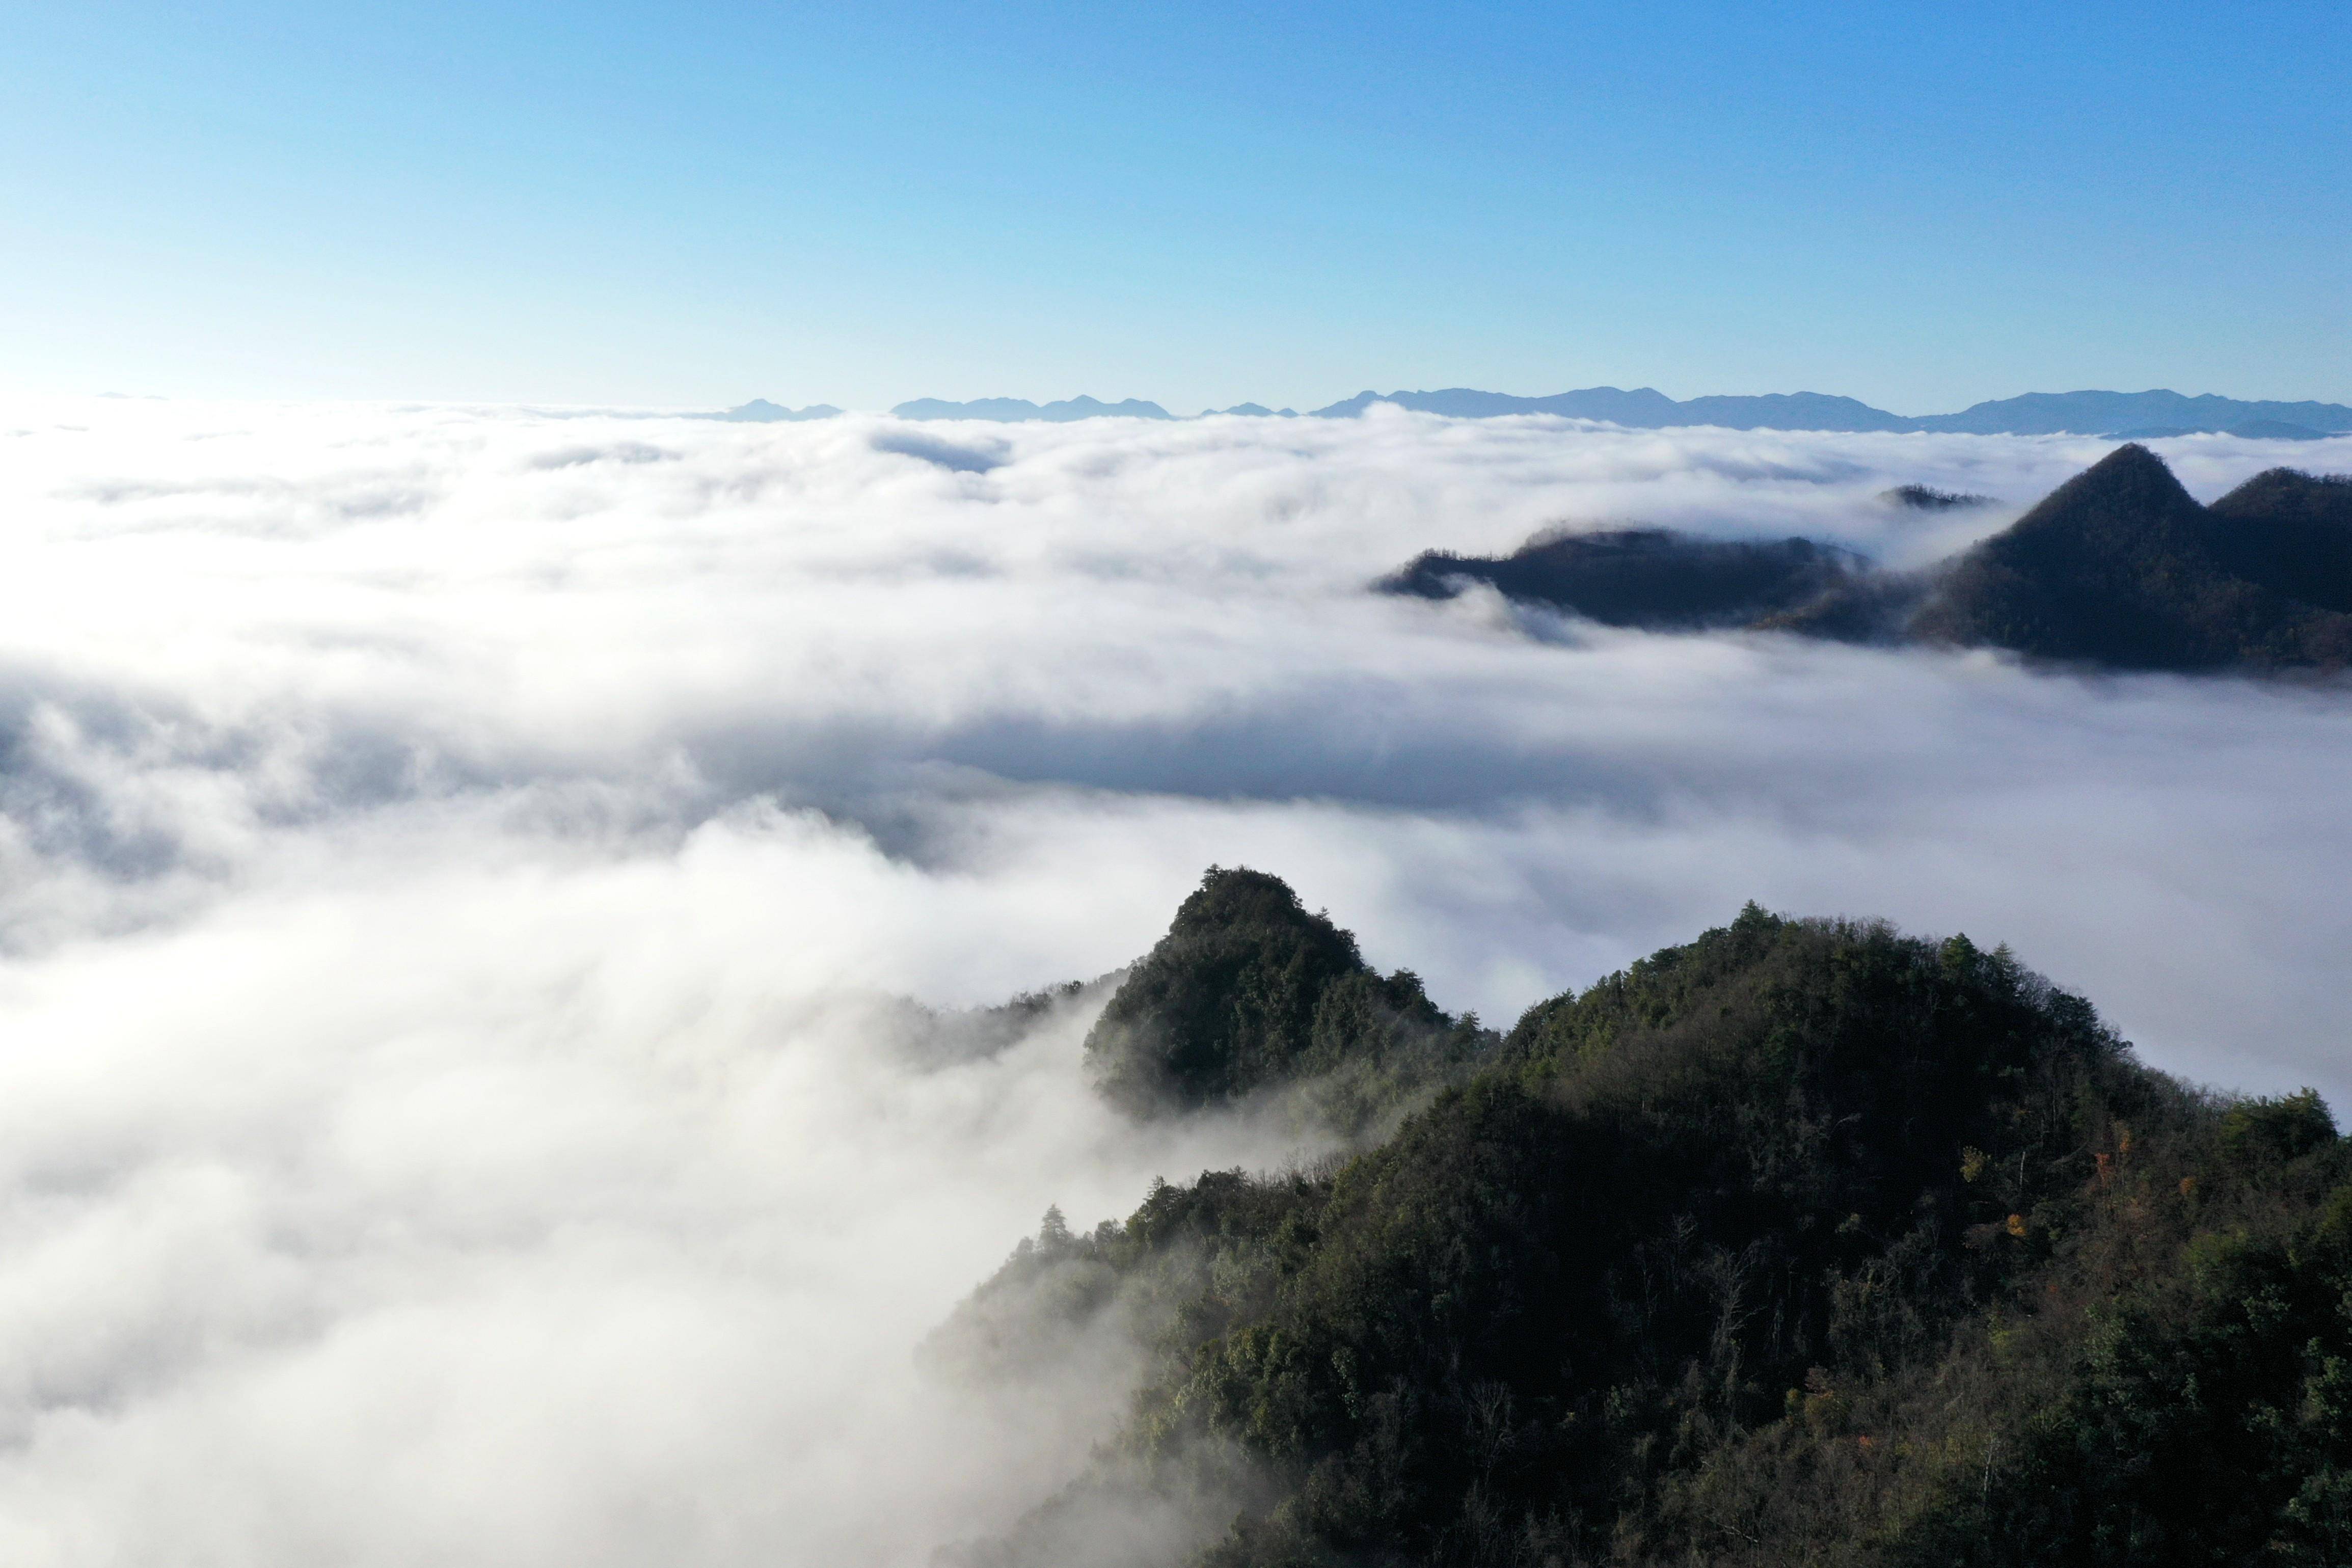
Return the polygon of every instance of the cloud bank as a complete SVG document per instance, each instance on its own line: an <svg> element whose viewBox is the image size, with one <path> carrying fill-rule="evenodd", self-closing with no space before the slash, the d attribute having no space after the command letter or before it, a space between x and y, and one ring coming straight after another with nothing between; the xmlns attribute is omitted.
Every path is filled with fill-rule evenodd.
<svg viewBox="0 0 2352 1568"><path fill-rule="evenodd" d="M2034 675L1989 657L1607 632L1472 597L1440 605L1369 596L1363 584L1424 549L1506 552L1539 528L1651 522L1727 537L1808 533L1908 566L1993 530L2105 448L2077 438L1610 429L1551 418L1135 421L986 426L861 417L762 425L438 408L91 404L0 409L0 1556L24 1564L915 1563L1033 1504L1074 1469L1113 1404L982 1400L924 1383L911 1348L1054 1202L1081 1226L1129 1208L1151 1175L1294 1155L1283 1130L1217 1119L1145 1135L1108 1116L1079 1081L1080 1010L992 1054L940 1048L919 1014L1103 972L1141 952L1209 862L1276 870L1447 1005L1496 1020L1758 901L1995 940L2099 1003L2155 1063L2207 1081L2352 1094L2342 1047L2352 694L2338 689ZM2200 500L2277 463L2352 469L2352 445L2194 437L2158 444ZM2000 498L1979 512L1898 512L1875 498L1906 481Z"/></svg>

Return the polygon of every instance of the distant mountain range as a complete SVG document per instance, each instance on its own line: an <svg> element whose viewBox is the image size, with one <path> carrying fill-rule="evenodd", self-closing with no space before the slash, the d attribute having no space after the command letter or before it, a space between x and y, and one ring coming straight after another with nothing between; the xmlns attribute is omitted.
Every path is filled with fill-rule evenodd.
<svg viewBox="0 0 2352 1568"><path fill-rule="evenodd" d="M729 421L740 422L801 421L827 418L842 415L843 410L831 405L814 405L797 410L774 404L765 399L754 399L750 402L709 417Z"/></svg>
<svg viewBox="0 0 2352 1568"><path fill-rule="evenodd" d="M1598 387L1533 398L1465 389L1423 392L1365 393L1314 412L1322 416L1353 416L1378 401L1432 414L1471 418L1516 414L1548 414L1646 429L1706 425L1738 429L2096 435L2123 432L2154 437L2211 431L2277 438L2308 438L2352 429L2352 406L2314 402L2242 401L2208 395L2191 397L2169 391L2038 393L1981 403L1956 414L1904 417L1847 397L1811 393L1702 397L1679 402L1654 390Z"/></svg>
<svg viewBox="0 0 2352 1568"><path fill-rule="evenodd" d="M1449 417L1483 418L1516 415L1549 415L1644 428L1708 426L1738 429L2105 436L2140 440L2209 432L2273 439L2307 439L2352 431L2352 406L2319 402L2247 401L2206 395L2189 396L2171 391L2035 393L1980 403L1955 414L1905 416L1844 396L1811 393L1704 396L1679 402L1652 388L1594 387L1534 398L1465 388L1363 393L1312 412L1315 417L1350 417L1379 403ZM1085 395L1040 405L1020 398L984 398L962 403L925 397L898 405L889 412L906 419L1069 422L1101 417L1177 418L1156 402L1129 398L1113 404ZM758 399L713 417L740 421L802 420L832 416L841 411L824 404L796 410ZM1295 416L1295 411L1246 403L1213 413L1250 416Z"/></svg>
<svg viewBox="0 0 2352 1568"><path fill-rule="evenodd" d="M2060 487L2009 528L1923 573L1882 572L1853 553L1801 539L1721 542L1652 529L1541 536L1510 556L1487 558L1429 552L1379 585L1386 592L1445 599L1469 582L1487 583L1507 597L1553 605L1603 623L1673 632L1738 626L1843 640L2002 647L2041 660L2120 668L2274 672L2352 667L2352 480L2274 468L2206 507L2198 503L2154 453L2130 443ZM1921 505L1908 490L1889 493L1895 504Z"/></svg>
<svg viewBox="0 0 2352 1568"><path fill-rule="evenodd" d="M1114 404L1082 395L1040 405L1021 398L987 398L961 403L925 398L898 405L890 411L896 416L912 419L973 419L1001 422L1070 422L1098 417L1135 417L1165 420L1174 416L1158 404L1131 398Z"/></svg>

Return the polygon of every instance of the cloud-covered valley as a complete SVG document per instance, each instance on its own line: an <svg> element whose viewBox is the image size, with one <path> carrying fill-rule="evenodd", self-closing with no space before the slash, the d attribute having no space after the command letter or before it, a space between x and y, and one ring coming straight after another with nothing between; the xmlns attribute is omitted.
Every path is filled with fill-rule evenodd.
<svg viewBox="0 0 2352 1568"><path fill-rule="evenodd" d="M1097 1103L1079 1074L1080 1008L993 1052L935 1047L922 1015L1103 973L1142 952L1210 862L1276 870L1448 1006L1506 1024L1523 1005L1759 903L1969 932L2093 997L2152 1063L2204 1081L2347 1098L2341 954L2352 944L2352 693L2338 686L2039 674L1992 656L1606 631L1470 595L1444 605L1370 595L1366 584L1425 549L1503 552L1541 528L1649 522L1727 537L1807 534L1915 566L1993 530L2106 448L2077 438L1610 429L1539 417L1459 423L1377 408L1364 418L986 426L857 417L782 426L514 410L85 403L0 411L0 1553L23 1564L921 1563L939 1542L998 1526L1074 1470L1117 1403L1004 1406L927 1385L911 1349L1052 1202L1082 1226L1131 1207L1150 1177L1307 1153L1280 1127L1213 1117L1144 1133ZM2276 464L2352 470L2352 438L2284 446L2212 435L2159 444L2200 500ZM1877 499L1909 481L1999 497L1999 508L1927 515Z"/></svg>

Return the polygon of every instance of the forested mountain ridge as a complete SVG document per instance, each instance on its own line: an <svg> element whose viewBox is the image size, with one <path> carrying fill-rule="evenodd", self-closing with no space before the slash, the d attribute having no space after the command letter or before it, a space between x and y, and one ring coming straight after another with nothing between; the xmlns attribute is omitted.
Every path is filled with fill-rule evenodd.
<svg viewBox="0 0 2352 1568"><path fill-rule="evenodd" d="M1218 1172L1154 1190L1129 1219L1074 1236L1054 1216L942 1331L944 1344L1025 1344L1032 1357L1112 1321L1147 1341L1149 1369L1123 1431L1085 1478L1005 1539L953 1553L971 1563L2342 1563L2352 1556L2352 1163L2316 1095L2221 1101L2139 1066L2089 1005L1962 937L1924 942L1870 922L1792 921L1749 907L1728 925L1531 1008L1490 1053L1383 1142L1336 1164L1270 1177Z"/></svg>
<svg viewBox="0 0 2352 1568"><path fill-rule="evenodd" d="M2002 648L2042 660L2120 668L2260 672L2340 669L2352 663L2352 480L2278 468L2262 473L2208 507L2198 504L2155 453L2128 443L2059 487L2008 528L1922 573L1884 573L1856 554L1801 539L1722 542L1657 530L1542 535L1509 556L1485 559L1429 552L1374 586L1383 592L1442 599L1469 581L1609 624L1673 631L1738 626L1833 638Z"/></svg>
<svg viewBox="0 0 2352 1568"><path fill-rule="evenodd" d="M2039 657L2146 668L2342 667L2352 656L2352 616L2313 600L2341 596L2342 564L2352 540L2352 487L2279 469L2262 475L2208 510L2189 496L2158 457L2129 443L2052 493L2010 528L1969 550L1949 565L1908 628L1920 640L2004 647Z"/></svg>
<svg viewBox="0 0 2352 1568"><path fill-rule="evenodd" d="M1507 596L1568 605L1584 616L1608 625L1686 629L1749 625L1768 616L1806 608L1867 574L1869 563L1856 553L1799 538L1749 541L1707 541L1656 528L1562 534L1534 540L1509 557L1487 560L1430 551L1378 584L1384 591L1433 598L1450 597L1457 577L1486 582Z"/></svg>

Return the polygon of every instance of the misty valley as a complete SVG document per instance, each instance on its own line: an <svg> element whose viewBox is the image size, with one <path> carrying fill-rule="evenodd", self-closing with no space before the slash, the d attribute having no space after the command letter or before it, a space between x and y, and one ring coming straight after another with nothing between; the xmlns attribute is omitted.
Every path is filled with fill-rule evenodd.
<svg viewBox="0 0 2352 1568"><path fill-rule="evenodd" d="M2352 1159L2341 1145L2352 705L2344 682L2352 438L1620 426L1520 409L1475 419L1373 402L1348 417L710 417L635 410L80 399L9 405L0 446L0 1561L14 1565L1048 1568L1300 1565L2344 1562Z"/></svg>

